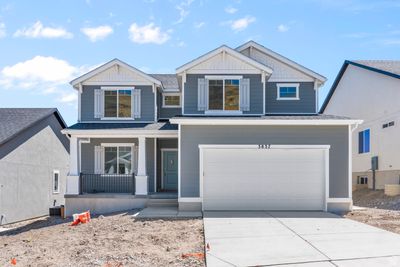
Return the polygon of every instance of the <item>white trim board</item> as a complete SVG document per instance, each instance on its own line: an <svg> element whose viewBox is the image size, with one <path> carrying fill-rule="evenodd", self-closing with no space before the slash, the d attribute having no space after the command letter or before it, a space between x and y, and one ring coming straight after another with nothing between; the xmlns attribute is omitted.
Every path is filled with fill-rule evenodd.
<svg viewBox="0 0 400 267"><path fill-rule="evenodd" d="M145 73L118 59L114 59L104 64L73 80L69 83L77 90L76 86L80 83L86 84L84 82L88 79L114 66L119 66L124 67L129 70L141 76L145 79L149 81L150 84L157 84L158 86L162 86L161 82L160 81ZM125 84L126 86L126 82L124 82ZM101 84L104 85L104 83Z"/></svg>
<svg viewBox="0 0 400 267"><path fill-rule="evenodd" d="M250 65L255 68L260 70L260 74L263 70L270 75L273 71L272 69L248 57L229 47L225 45L219 47L193 60L188 63L181 66L176 69L176 73L189 72L190 69L203 62L208 60L217 55L221 53L225 54L225 53L230 55ZM239 70L235 71L231 70L201 70L203 74L208 73L214 74L215 73L235 73L233 72L239 73L245 73L247 70ZM190 73L196 73L191 71Z"/></svg>
<svg viewBox="0 0 400 267"><path fill-rule="evenodd" d="M322 84L327 80L327 78L301 65L275 52L253 41L249 41L244 44L234 49L240 52L250 47L253 47L264 53L269 56L281 62L310 76L320 81L322 86Z"/></svg>
<svg viewBox="0 0 400 267"><path fill-rule="evenodd" d="M311 120L291 120L257 119L236 118L230 119L215 119L211 118L207 119L201 118L173 118L169 121L174 124L187 125L294 125L292 126L299 125L347 125L360 124L364 121L360 120L350 120L352 119L344 120L317 120L319 119Z"/></svg>
<svg viewBox="0 0 400 267"><path fill-rule="evenodd" d="M328 211L327 210L329 195L329 155L330 145L269 145L268 149L308 149L317 150L317 149L325 151L324 155L325 169L325 178L324 182L325 184L324 211ZM203 163L204 159L204 150L207 149L258 149L260 145L221 145L201 144L197 147L199 147L199 189L200 199L203 203L203 185L204 187L203 181L204 167ZM202 204L202 211L204 211L204 208Z"/></svg>

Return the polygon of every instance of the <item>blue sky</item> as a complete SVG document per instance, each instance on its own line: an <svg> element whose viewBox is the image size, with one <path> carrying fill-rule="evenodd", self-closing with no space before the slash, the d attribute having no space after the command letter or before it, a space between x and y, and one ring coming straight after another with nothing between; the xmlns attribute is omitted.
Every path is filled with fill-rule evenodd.
<svg viewBox="0 0 400 267"><path fill-rule="evenodd" d="M93 0L71 1L12 1L0 0L0 107L57 107L69 125L75 123L77 116L76 94L68 82L75 77L102 63L118 58L148 73L174 73L175 68L223 44L234 48L251 39L327 77L328 81L319 93L321 103L345 59L400 59L400 1L378 0L296 0L259 1L251 0L177 0L97 1Z"/></svg>

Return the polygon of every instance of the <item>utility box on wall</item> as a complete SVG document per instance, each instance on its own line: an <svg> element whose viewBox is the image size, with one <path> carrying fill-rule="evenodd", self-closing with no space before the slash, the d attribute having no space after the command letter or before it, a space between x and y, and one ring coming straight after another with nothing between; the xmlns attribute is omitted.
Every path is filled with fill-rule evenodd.
<svg viewBox="0 0 400 267"><path fill-rule="evenodd" d="M375 156L371 158L371 170L378 170L378 156Z"/></svg>

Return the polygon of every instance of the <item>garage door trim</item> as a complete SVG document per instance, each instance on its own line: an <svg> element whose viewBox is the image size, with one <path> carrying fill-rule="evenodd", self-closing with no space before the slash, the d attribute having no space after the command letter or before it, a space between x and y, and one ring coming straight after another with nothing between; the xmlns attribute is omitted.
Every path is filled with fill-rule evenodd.
<svg viewBox="0 0 400 267"><path fill-rule="evenodd" d="M231 145L209 144L199 144L199 166L200 198L202 204L203 202L203 188L204 185L203 180L204 168L203 164L204 158L204 150L209 149L291 149L289 150L296 149L307 149L318 150L316 149L324 150L325 178L325 184L324 211L327 211L327 205L329 197L329 153L330 145L275 145L265 144L243 145ZM202 209L204 212L204 205L202 205Z"/></svg>

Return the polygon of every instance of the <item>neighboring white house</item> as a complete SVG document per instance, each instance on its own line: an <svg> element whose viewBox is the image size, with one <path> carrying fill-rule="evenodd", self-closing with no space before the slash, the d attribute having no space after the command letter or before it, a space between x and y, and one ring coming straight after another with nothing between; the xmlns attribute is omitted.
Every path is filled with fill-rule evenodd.
<svg viewBox="0 0 400 267"><path fill-rule="evenodd" d="M363 124L358 127L353 133L353 185L367 183L369 188L373 187L371 164L372 157L378 156L378 169L376 173L376 189L383 189L385 184L398 184L400 180L400 112L400 61L378 60L361 60L359 61L345 61L321 109L321 113L340 115L364 120Z"/></svg>

